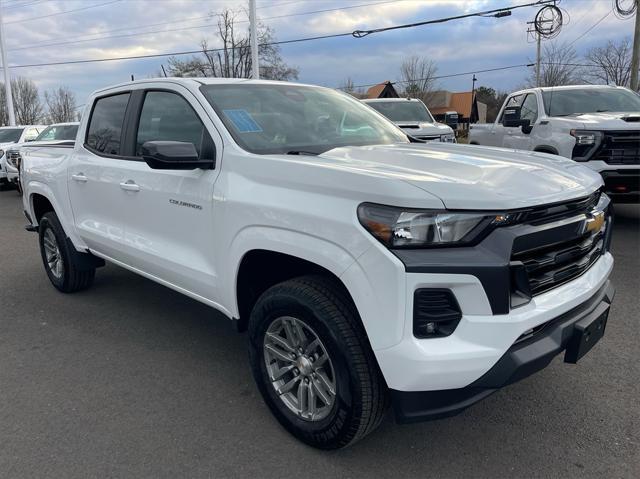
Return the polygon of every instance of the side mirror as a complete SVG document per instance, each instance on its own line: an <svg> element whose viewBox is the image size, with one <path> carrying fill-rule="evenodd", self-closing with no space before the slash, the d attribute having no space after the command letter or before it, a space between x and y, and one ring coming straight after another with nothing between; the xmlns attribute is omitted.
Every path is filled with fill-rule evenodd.
<svg viewBox="0 0 640 479"><path fill-rule="evenodd" d="M206 169L215 169L215 159L199 159L197 151L193 143L174 141L147 141L142 146L142 157L149 167L153 169L183 170Z"/></svg>

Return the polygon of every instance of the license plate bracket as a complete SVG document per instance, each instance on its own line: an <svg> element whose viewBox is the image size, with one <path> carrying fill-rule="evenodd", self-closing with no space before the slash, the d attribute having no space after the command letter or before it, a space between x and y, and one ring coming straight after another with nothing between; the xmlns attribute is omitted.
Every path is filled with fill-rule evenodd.
<svg viewBox="0 0 640 479"><path fill-rule="evenodd" d="M574 364L592 349L595 344L603 337L608 319L609 309L609 305L606 305L605 311L597 312L575 323L573 333L567 345L564 358L565 362Z"/></svg>

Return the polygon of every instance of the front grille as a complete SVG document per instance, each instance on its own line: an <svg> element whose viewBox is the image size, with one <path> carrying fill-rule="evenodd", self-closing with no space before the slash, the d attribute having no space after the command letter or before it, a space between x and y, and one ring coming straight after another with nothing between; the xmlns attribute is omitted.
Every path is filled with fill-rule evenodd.
<svg viewBox="0 0 640 479"><path fill-rule="evenodd" d="M437 140L441 139L439 135L424 135L422 136L416 136L416 138L423 140L430 141Z"/></svg>
<svg viewBox="0 0 640 479"><path fill-rule="evenodd" d="M530 295L535 296L568 282L587 271L607 249L608 240L607 236L610 219L606 217L601 229L583 232L587 215L582 215L570 220L556 231L545 232L541 238L550 238L547 244L539 238L529 243L525 240L515 243L511 259L513 264L520 264L524 267L529 283Z"/></svg>
<svg viewBox="0 0 640 479"><path fill-rule="evenodd" d="M591 159L594 160L601 160L612 165L635 165L640 164L640 131L622 131L618 132L604 132L602 143Z"/></svg>

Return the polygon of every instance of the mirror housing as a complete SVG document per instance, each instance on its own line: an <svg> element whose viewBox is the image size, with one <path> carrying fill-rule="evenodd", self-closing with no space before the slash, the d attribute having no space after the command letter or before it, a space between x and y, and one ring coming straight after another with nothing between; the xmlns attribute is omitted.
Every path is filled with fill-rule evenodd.
<svg viewBox="0 0 640 479"><path fill-rule="evenodd" d="M142 146L142 157L149 167L153 169L180 170L209 169L214 169L215 165L215 159L199 159L197 151L193 143L174 141L147 141Z"/></svg>
<svg viewBox="0 0 640 479"><path fill-rule="evenodd" d="M531 121L528 119L521 119L521 108L516 106L512 107L507 107L504 112L503 116L502 123L504 127L521 127L523 133L528 134L532 131Z"/></svg>

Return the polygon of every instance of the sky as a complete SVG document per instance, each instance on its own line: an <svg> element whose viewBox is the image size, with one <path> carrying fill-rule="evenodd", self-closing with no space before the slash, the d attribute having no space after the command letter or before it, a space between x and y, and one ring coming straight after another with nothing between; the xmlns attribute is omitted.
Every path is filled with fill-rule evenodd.
<svg viewBox="0 0 640 479"><path fill-rule="evenodd" d="M238 28L248 28L246 12L248 1L234 0L1 0L7 54L12 76L20 75L32 79L42 91L65 85L75 93L79 105L93 90L131 79L157 76L168 57L53 66L19 67L22 65L197 50L201 41L207 38L212 48L218 45L215 35L216 14L227 8L238 9ZM401 61L409 55L423 56L436 62L439 76L533 62L535 58L535 43L528 42L526 22L533 19L539 7L516 9L511 16L500 18L474 18L380 33L359 39L350 36L285 45L281 46L281 54L287 63L299 69L299 81L333 87L342 86L349 77L356 85L398 80ZM392 26L527 3L533 0L257 0L257 15L263 23L273 28L278 41ZM633 19L620 20L612 11L612 0L562 0L559 5L563 9L565 23L556 41L572 43L579 55L583 55L589 48L605 44L608 40L618 41L633 34ZM522 86L530 72L526 67L495 72L477 73L478 84L508 91ZM437 87L453 91L471 90L471 74L439 79Z"/></svg>

